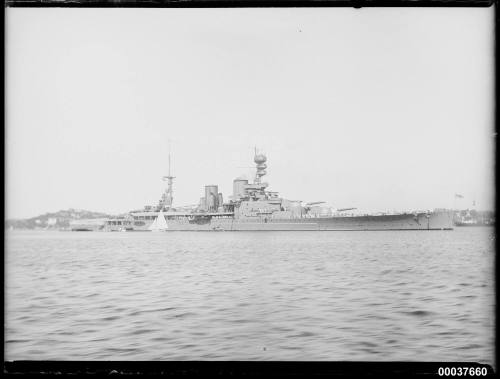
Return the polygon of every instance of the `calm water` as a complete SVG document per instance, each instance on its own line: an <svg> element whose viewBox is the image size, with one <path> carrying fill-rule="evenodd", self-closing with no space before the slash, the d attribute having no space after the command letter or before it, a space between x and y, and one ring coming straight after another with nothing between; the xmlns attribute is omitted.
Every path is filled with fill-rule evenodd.
<svg viewBox="0 0 500 379"><path fill-rule="evenodd" d="M73 232L8 232L6 245L5 312L5 360L12 360L402 360L463 360L494 364L494 228L460 228L453 231L343 232L231 232L111 233Z"/></svg>

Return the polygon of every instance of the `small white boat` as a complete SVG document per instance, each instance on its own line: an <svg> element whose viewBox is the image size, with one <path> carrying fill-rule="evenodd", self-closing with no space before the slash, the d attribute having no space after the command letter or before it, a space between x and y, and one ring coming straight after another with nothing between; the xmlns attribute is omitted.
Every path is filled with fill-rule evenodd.
<svg viewBox="0 0 500 379"><path fill-rule="evenodd" d="M169 228L168 227L165 217L162 210L161 209L157 217L154 221L149 228L150 231L165 231Z"/></svg>

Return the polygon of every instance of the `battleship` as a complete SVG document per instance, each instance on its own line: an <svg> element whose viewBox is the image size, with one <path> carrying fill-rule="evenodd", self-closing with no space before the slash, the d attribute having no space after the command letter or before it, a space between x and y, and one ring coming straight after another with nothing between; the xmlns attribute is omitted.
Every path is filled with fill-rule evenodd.
<svg viewBox="0 0 500 379"><path fill-rule="evenodd" d="M196 206L173 207L173 177L170 171L170 152L168 175L163 177L167 185L157 205L146 206L142 209L130 211L124 216L106 219L101 229L105 231L273 231L366 231L389 230L453 230L453 215L451 211L442 210L369 214L346 213L357 208L346 208L336 209L325 207L323 202L305 203L281 198L278 192L268 190L269 184L263 181L267 167L267 156L255 150L254 160L256 172L253 183L241 176L233 180L233 192L228 201L224 201L223 194L218 191L218 186L213 184L204 186L204 195Z"/></svg>

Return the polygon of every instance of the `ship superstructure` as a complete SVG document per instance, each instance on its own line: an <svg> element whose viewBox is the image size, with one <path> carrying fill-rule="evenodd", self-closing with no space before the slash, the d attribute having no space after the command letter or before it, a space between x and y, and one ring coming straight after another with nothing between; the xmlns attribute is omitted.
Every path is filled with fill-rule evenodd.
<svg viewBox="0 0 500 379"><path fill-rule="evenodd" d="M224 202L224 197L215 184L206 185L203 194L198 204L193 206L173 207L173 178L170 169L170 153L168 175L162 178L167 181L167 188L156 206L146 206L141 210L132 211L120 218L106 220L105 230L143 231L151 230L151 225L158 225L158 217L165 218L164 230L171 231L181 230L204 231L242 231L333 230L440 230L453 228L452 212L444 210L368 215L356 215L344 213L357 208L334 209L322 206L323 202L314 202L303 205L301 201L292 201L280 197L278 192L268 190L269 184L263 180L267 167L267 155L255 151L254 159L256 174L252 184L247 178L239 177L233 180L233 192L228 201Z"/></svg>

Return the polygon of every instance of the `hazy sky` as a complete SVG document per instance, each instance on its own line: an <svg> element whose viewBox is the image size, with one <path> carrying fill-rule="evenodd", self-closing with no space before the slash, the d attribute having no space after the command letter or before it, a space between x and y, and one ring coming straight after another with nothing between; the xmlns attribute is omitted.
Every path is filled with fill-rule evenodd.
<svg viewBox="0 0 500 379"><path fill-rule="evenodd" d="M226 199L232 193L232 179L243 174L252 177L254 145L267 152L269 188L292 200L325 201L336 207L355 207L369 211L429 209L454 206L454 193L465 195L456 205L469 208L475 198L478 209L493 208L494 127L493 123L494 8L436 8L144 9L6 9L6 66L6 194L7 218L27 217L71 207L113 213L122 212L158 202L165 185L160 178L167 173L168 138L172 143L175 205L195 204L203 194L204 184L218 184Z"/></svg>

